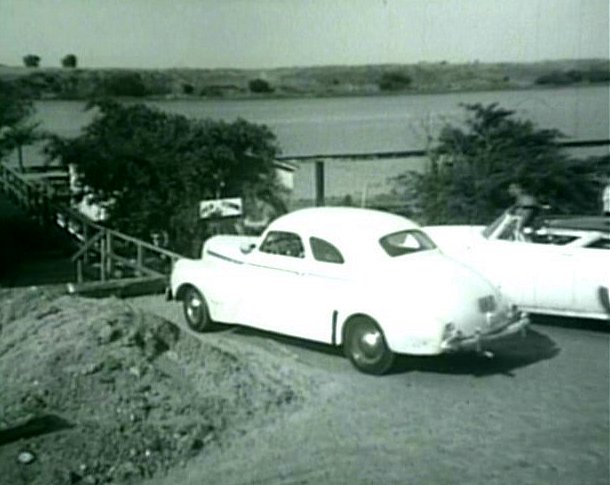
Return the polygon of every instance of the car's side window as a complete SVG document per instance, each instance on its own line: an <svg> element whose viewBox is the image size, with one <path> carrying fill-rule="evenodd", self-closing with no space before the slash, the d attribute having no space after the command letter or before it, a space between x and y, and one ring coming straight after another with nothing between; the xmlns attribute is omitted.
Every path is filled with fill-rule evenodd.
<svg viewBox="0 0 610 485"><path fill-rule="evenodd" d="M296 234L290 232L280 231L272 231L267 234L260 248L260 251L265 253L278 255L295 257L300 258L304 258L304 247L300 237Z"/></svg>
<svg viewBox="0 0 610 485"><path fill-rule="evenodd" d="M314 237L311 237L309 241L313 256L317 261L331 263L340 264L344 263L344 259L340 251L332 244L322 239Z"/></svg>

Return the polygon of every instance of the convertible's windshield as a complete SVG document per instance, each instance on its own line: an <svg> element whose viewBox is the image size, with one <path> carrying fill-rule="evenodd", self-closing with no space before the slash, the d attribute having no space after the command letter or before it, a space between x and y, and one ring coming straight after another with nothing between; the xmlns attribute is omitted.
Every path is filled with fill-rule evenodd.
<svg viewBox="0 0 610 485"><path fill-rule="evenodd" d="M417 252L434 249L437 247L432 240L424 233L418 230L406 230L390 234L385 236L379 240L381 246L389 256L394 257Z"/></svg>
<svg viewBox="0 0 610 485"><path fill-rule="evenodd" d="M507 214L508 213L504 212L499 217L486 227L484 229L482 233L483 237L487 239L489 239L491 235L495 233L497 229L503 222Z"/></svg>

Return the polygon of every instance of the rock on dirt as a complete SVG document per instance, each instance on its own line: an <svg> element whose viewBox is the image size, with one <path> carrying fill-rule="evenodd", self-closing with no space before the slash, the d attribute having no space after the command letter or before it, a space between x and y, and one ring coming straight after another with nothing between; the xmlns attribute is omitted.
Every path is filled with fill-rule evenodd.
<svg viewBox="0 0 610 485"><path fill-rule="evenodd" d="M60 290L34 288L0 291L0 476L3 482L12 484L137 483L143 479L161 475L201 453L211 444L219 445L244 423L268 419L271 414L296 409L308 394L306 379L293 375L279 364L262 363L243 354L200 342L179 330L174 324L115 299L95 300L63 295ZM25 450L37 459L25 461L19 458Z"/></svg>

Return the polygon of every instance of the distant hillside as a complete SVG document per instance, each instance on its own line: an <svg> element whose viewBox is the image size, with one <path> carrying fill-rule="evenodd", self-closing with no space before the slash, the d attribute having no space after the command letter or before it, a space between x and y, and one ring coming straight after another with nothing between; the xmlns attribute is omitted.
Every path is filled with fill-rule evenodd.
<svg viewBox="0 0 610 485"><path fill-rule="evenodd" d="M0 67L0 80L17 83L31 96L37 99L85 99L97 96L132 97L160 97L235 98L268 97L310 97L465 91L508 89L522 89L540 86L586 85L596 83L608 83L610 79L610 62L606 60L577 60L571 61L554 61L526 64L496 63L451 64L446 62L407 65L332 66L252 70L230 69L174 69L160 70L114 69Z"/></svg>

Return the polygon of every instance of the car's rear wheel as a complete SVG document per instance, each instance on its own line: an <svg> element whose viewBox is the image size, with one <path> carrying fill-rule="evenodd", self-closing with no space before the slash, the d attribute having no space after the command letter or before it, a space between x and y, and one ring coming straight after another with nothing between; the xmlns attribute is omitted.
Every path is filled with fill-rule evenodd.
<svg viewBox="0 0 610 485"><path fill-rule="evenodd" d="M189 286L184 291L182 299L184 314L187 324L192 330L199 332L207 331L213 327L213 322L210 315L207 303L204 297L196 288Z"/></svg>
<svg viewBox="0 0 610 485"><path fill-rule="evenodd" d="M363 317L359 317L348 322L344 342L344 350L345 354L356 368L363 372L368 374L381 375L388 371L391 367L394 361L394 354L389 348L386 342L385 337L381 329L373 320Z"/></svg>

